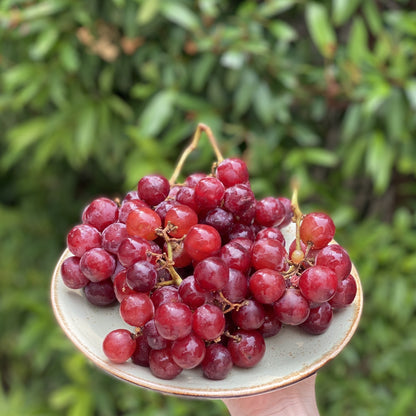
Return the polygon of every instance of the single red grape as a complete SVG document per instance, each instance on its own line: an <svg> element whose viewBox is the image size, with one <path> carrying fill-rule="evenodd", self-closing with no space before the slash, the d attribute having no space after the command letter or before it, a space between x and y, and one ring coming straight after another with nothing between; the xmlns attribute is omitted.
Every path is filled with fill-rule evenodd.
<svg viewBox="0 0 416 416"><path fill-rule="evenodd" d="M87 251L93 248L101 247L101 233L94 227L90 225L84 224L80 224L75 226L71 229L67 235L67 246L71 253L76 256L80 257Z"/></svg>
<svg viewBox="0 0 416 416"><path fill-rule="evenodd" d="M309 333L316 335L324 333L328 328L332 320L333 315L333 311L331 306L327 301L317 306L310 309L310 313L307 319L299 326Z"/></svg>
<svg viewBox="0 0 416 416"><path fill-rule="evenodd" d="M231 355L228 349L224 345L220 344L213 343L206 347L206 353L204 359L201 364L201 367L203 371L203 375L207 378L213 380L221 380L225 379L230 372L233 366Z"/></svg>
<svg viewBox="0 0 416 416"><path fill-rule="evenodd" d="M82 217L82 222L86 224L90 225L96 228L101 232L108 226L112 223L116 222L118 218L118 213L119 209L117 204L113 201L106 197L102 197L94 200L84 209Z"/></svg>
<svg viewBox="0 0 416 416"><path fill-rule="evenodd" d="M139 198L146 202L148 205L153 206L157 205L161 202L168 196L170 189L170 185L168 180L163 176L154 174L145 176L139 180L138 185L138 194Z"/></svg>
<svg viewBox="0 0 416 416"><path fill-rule="evenodd" d="M263 358L266 349L265 342L262 335L258 331L254 330L249 331L243 330L239 330L233 334L240 339L238 340L230 339L228 342L227 347L231 355L232 360L235 365L242 368L250 368L254 366Z"/></svg>
<svg viewBox="0 0 416 416"><path fill-rule="evenodd" d="M183 303L173 302L168 302L161 305L156 309L155 320L156 327L160 335L164 338L172 341L183 337L189 334L192 329L192 313L189 307Z"/></svg>
<svg viewBox="0 0 416 416"><path fill-rule="evenodd" d="M204 340L210 341L215 340L223 334L225 327L225 318L222 310L218 307L212 304L204 304L196 309L193 315L193 321L192 326L194 333Z"/></svg>
<svg viewBox="0 0 416 416"><path fill-rule="evenodd" d="M274 225L279 225L285 218L285 211L284 207L278 199L274 197L269 196L257 201L256 205L255 214L255 219L256 223L266 227L270 227Z"/></svg>
<svg viewBox="0 0 416 416"><path fill-rule="evenodd" d="M165 217L164 223L165 227L170 223L177 228L169 231L169 235L174 238L180 238L187 234L191 227L198 223L198 217L195 211L191 208L185 205L179 204L170 209L167 213Z"/></svg>
<svg viewBox="0 0 416 416"><path fill-rule="evenodd" d="M83 288L84 294L87 300L92 304L98 306L109 306L114 304L116 300L113 284L110 278L103 281L97 282L90 282Z"/></svg>
<svg viewBox="0 0 416 416"><path fill-rule="evenodd" d="M102 248L113 254L117 254L119 246L124 239L128 237L126 225L120 222L115 223L111 224L103 230L102 235Z"/></svg>
<svg viewBox="0 0 416 416"><path fill-rule="evenodd" d="M326 302L334 296L338 285L338 281L337 276L333 270L325 266L313 266L302 272L299 281L299 288L303 296L311 302L318 303Z"/></svg>
<svg viewBox="0 0 416 416"><path fill-rule="evenodd" d="M246 164L243 160L236 158L227 158L222 161L218 166L216 172L217 177L227 188L237 184L246 183L249 179L249 174L248 169Z"/></svg>
<svg viewBox="0 0 416 416"><path fill-rule="evenodd" d="M273 303L279 299L285 293L286 287L286 283L284 277L278 272L274 270L270 269L260 269L252 274L249 280L249 287L251 292L256 300L261 303L265 304L269 304Z"/></svg>
<svg viewBox="0 0 416 416"><path fill-rule="evenodd" d="M146 322L153 318L154 314L154 306L152 302L149 297L145 294L136 292L128 295L124 297L120 305L119 311L122 319L128 324L135 327L139 327L143 326Z"/></svg>
<svg viewBox="0 0 416 416"><path fill-rule="evenodd" d="M143 336L138 336L136 339L136 347L131 357L132 362L137 365L139 365L143 367L149 367L149 356L151 349L147 342L146 338Z"/></svg>
<svg viewBox="0 0 416 416"><path fill-rule="evenodd" d="M306 244L311 243L313 249L320 249L326 246L333 238L335 234L335 226L332 219L328 215L324 213L319 213L313 212L308 214L304 217L300 226L300 237L302 241Z"/></svg>
<svg viewBox="0 0 416 416"><path fill-rule="evenodd" d="M107 334L103 341L102 347L104 353L110 361L118 364L123 363L129 359L135 351L136 347L136 342L130 331L126 329L116 329Z"/></svg>
<svg viewBox="0 0 416 416"><path fill-rule="evenodd" d="M250 299L246 301L246 304L232 311L232 318L238 327L245 330L252 330L260 328L263 325L265 317L265 312L263 307L260 303L255 300Z"/></svg>
<svg viewBox="0 0 416 416"><path fill-rule="evenodd" d="M154 376L162 379L169 380L173 379L179 375L183 370L181 367L176 364L172 357L170 347L159 350L151 350L149 356L149 366L150 370Z"/></svg>
<svg viewBox="0 0 416 416"><path fill-rule="evenodd" d="M294 288L287 288L283 296L277 301L273 304L274 310L276 316L283 324L294 325L298 325L305 321L309 315L310 312L309 303L299 290Z"/></svg>
<svg viewBox="0 0 416 416"><path fill-rule="evenodd" d="M339 282L341 281L349 275L351 271L352 265L349 255L343 247L338 244L330 244L320 250L317 254L315 258L315 265L327 266L333 270L336 274Z"/></svg>
<svg viewBox="0 0 416 416"><path fill-rule="evenodd" d="M161 227L162 223L161 219L157 213L150 208L143 207L136 210L130 212L126 221L127 233L131 236L139 237L143 238L147 240L154 240L157 236L155 230Z"/></svg>
<svg viewBox="0 0 416 416"><path fill-rule="evenodd" d="M345 307L353 302L357 292L357 285L354 278L351 274L339 282L334 296L328 301L332 307L337 309Z"/></svg>
<svg viewBox="0 0 416 416"><path fill-rule="evenodd" d="M171 349L172 358L177 365L184 369L191 369L196 367L201 363L205 356L206 351L205 342L200 338L191 332L190 334L180 339L175 340L172 344Z"/></svg>
<svg viewBox="0 0 416 416"><path fill-rule="evenodd" d="M251 257L252 261L252 266L257 270L261 269L266 268L272 269L277 271L281 271L285 270L286 266L286 262L287 254L285 248L281 242L270 238L264 238L254 242L252 248L252 253Z"/></svg>
<svg viewBox="0 0 416 416"><path fill-rule="evenodd" d="M90 281L82 272L79 265L80 261L80 257L72 256L63 261L61 268L61 274L64 284L68 287L72 289L80 289L86 286Z"/></svg>
<svg viewBox="0 0 416 416"><path fill-rule="evenodd" d="M226 284L228 280L229 276L229 268L225 262L219 257L209 257L202 260L195 266L194 271L194 277L199 286L203 289L207 291L218 291L222 289Z"/></svg>
<svg viewBox="0 0 416 416"><path fill-rule="evenodd" d="M80 260L80 268L82 272L87 278L93 282L97 282L102 281L112 276L115 270L116 264L115 258L109 253L105 250L101 248L94 248L84 253Z"/></svg>
<svg viewBox="0 0 416 416"><path fill-rule="evenodd" d="M217 230L211 226L203 224L195 224L188 232L184 240L184 248L193 260L200 261L208 257L217 254L221 247L221 238Z"/></svg>

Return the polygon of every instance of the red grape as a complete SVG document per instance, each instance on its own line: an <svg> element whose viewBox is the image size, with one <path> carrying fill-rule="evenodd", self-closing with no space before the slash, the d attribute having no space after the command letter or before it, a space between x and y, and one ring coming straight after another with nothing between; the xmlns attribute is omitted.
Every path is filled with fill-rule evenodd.
<svg viewBox="0 0 416 416"><path fill-rule="evenodd" d="M198 335L201 338L208 341L215 340L223 334L225 327L225 317L220 308L212 304L204 304L196 309L193 315L193 321L192 326L194 333Z"/></svg>
<svg viewBox="0 0 416 416"><path fill-rule="evenodd" d="M87 251L93 248L101 247L101 234L95 227L85 224L80 224L75 226L71 229L67 235L67 246L71 253L76 256L80 257Z"/></svg>
<svg viewBox="0 0 416 416"><path fill-rule="evenodd" d="M286 283L284 277L278 272L274 270L270 269L262 269L255 271L251 276L249 280L249 287L251 292L256 300L264 304L270 304L278 300L284 293L286 289Z"/></svg>
<svg viewBox="0 0 416 416"><path fill-rule="evenodd" d="M332 298L334 295L338 285L338 281L337 276L333 270L325 266L314 266L305 270L301 275L299 281L299 288L303 296L310 301L316 303L320 303L325 302Z"/></svg>
<svg viewBox="0 0 416 416"><path fill-rule="evenodd" d="M298 325L305 321L309 315L310 312L309 303L299 290L294 288L290 288L285 291L283 296L276 302L273 304L274 310L276 316L283 324L294 325Z"/></svg>
<svg viewBox="0 0 416 416"><path fill-rule="evenodd" d="M160 335L164 338L172 341L184 337L190 333L192 329L192 313L189 307L183 303L169 302L161 305L156 309L155 320L156 327Z"/></svg>
<svg viewBox="0 0 416 416"><path fill-rule="evenodd" d="M136 342L131 333L131 332L126 329L116 329L107 334L107 335L104 339L102 347L104 352L108 359L115 363L122 363L126 361L131 357L134 352L136 348Z"/></svg>
<svg viewBox="0 0 416 416"><path fill-rule="evenodd" d="M211 226L203 224L197 224L190 229L184 240L184 248L193 260L200 261L217 253L221 247L221 238L217 230Z"/></svg>
<svg viewBox="0 0 416 416"><path fill-rule="evenodd" d="M224 345L215 343L207 346L206 349L206 353L204 359L201 364L204 376L209 379L216 380L221 380L225 379L231 370L233 366L231 355L228 349Z"/></svg>
<svg viewBox="0 0 416 416"><path fill-rule="evenodd" d="M170 189L170 185L168 180L164 176L158 175L147 175L140 179L138 183L138 194L139 198L146 202L149 206L154 206L158 204L164 200L168 196Z"/></svg>
<svg viewBox="0 0 416 416"><path fill-rule="evenodd" d="M128 324L135 327L139 327L143 326L146 322L153 318L154 314L154 306L152 302L149 297L145 294L136 292L125 296L120 304L120 314L123 320Z"/></svg>
<svg viewBox="0 0 416 416"><path fill-rule="evenodd" d="M106 197L102 197L92 201L84 210L82 218L83 223L90 225L94 227L99 231L103 231L106 227L113 223L117 221L119 208L115 202Z"/></svg>
<svg viewBox="0 0 416 416"><path fill-rule="evenodd" d="M256 365L264 356L266 347L265 342L261 334L255 330L250 331L240 330L234 334L239 340L230 339L228 342L227 347L230 352L233 362L236 366L244 368L250 368Z"/></svg>
<svg viewBox="0 0 416 416"><path fill-rule="evenodd" d="M61 274L64 284L68 287L72 289L79 289L85 287L90 281L82 272L79 265L80 261L79 257L71 256L64 260L61 266Z"/></svg>
<svg viewBox="0 0 416 416"><path fill-rule="evenodd" d="M335 234L335 226L331 218L327 214L323 213L318 213L314 212L308 214L304 217L300 226L300 237L302 241L306 244L311 243L313 249L320 249L326 246L333 238Z"/></svg>
<svg viewBox="0 0 416 416"><path fill-rule="evenodd" d="M94 248L84 253L80 260L80 268L82 272L87 278L93 282L97 282L102 281L112 276L115 270L116 264L115 258L109 253L105 250L101 248Z"/></svg>
<svg viewBox="0 0 416 416"><path fill-rule="evenodd" d="M127 233L131 236L139 237L143 238L147 240L154 240L157 236L155 230L161 227L162 223L161 219L157 213L150 208L144 207L131 211L127 218L126 225L127 229Z"/></svg>
<svg viewBox="0 0 416 416"><path fill-rule="evenodd" d="M172 357L175 363L184 369L189 369L197 367L201 363L205 356L206 350L205 344L203 340L191 332L190 334L180 339L174 341L171 347L171 351Z"/></svg>
<svg viewBox="0 0 416 416"><path fill-rule="evenodd" d="M229 158L223 160L218 166L216 171L216 175L219 180L223 183L225 187L229 187L238 184L245 183L249 180L249 176L248 169L246 164L243 160L236 158Z"/></svg>

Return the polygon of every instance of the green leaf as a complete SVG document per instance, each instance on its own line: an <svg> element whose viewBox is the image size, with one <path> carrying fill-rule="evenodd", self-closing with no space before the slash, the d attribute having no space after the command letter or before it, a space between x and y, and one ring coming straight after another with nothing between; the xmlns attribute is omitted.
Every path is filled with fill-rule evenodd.
<svg viewBox="0 0 416 416"><path fill-rule="evenodd" d="M29 53L32 58L36 60L42 59L53 47L56 43L59 36L59 31L55 26L51 26L50 28L41 33L35 43L30 49Z"/></svg>
<svg viewBox="0 0 416 416"><path fill-rule="evenodd" d="M273 96L267 83L263 82L258 85L253 97L254 110L258 118L266 125L270 125L274 119L274 115Z"/></svg>
<svg viewBox="0 0 416 416"><path fill-rule="evenodd" d="M335 25L339 26L345 23L352 15L356 10L361 3L361 0L332 0L332 15Z"/></svg>
<svg viewBox="0 0 416 416"><path fill-rule="evenodd" d="M349 39L347 46L348 54L349 57L354 63L359 64L368 59L369 54L368 45L368 34L363 19L360 17L356 17L354 21L350 30L350 34Z"/></svg>
<svg viewBox="0 0 416 416"><path fill-rule="evenodd" d="M136 18L138 23L143 25L148 23L154 19L156 17L160 10L160 0L147 0L143 1L137 13L137 17Z"/></svg>
<svg viewBox="0 0 416 416"><path fill-rule="evenodd" d="M416 110L416 78L412 78L407 81L404 88L408 102L413 110Z"/></svg>
<svg viewBox="0 0 416 416"><path fill-rule="evenodd" d="M367 147L365 164L367 172L369 173L373 181L375 190L377 194L383 193L386 189L390 181L392 165L394 158L394 148L387 145L385 137L381 131L377 131L373 133L368 142L368 147Z"/></svg>
<svg viewBox="0 0 416 416"><path fill-rule="evenodd" d="M82 161L86 160L90 154L94 144L96 135L96 113L95 109L93 105L89 105L84 107L79 116L77 122L77 127L75 130L75 141L78 155Z"/></svg>
<svg viewBox="0 0 416 416"><path fill-rule="evenodd" d="M80 65L80 61L78 53L75 47L70 42L66 42L59 45L59 57L64 67L67 71L72 73L77 71Z"/></svg>
<svg viewBox="0 0 416 416"><path fill-rule="evenodd" d="M336 36L333 27L331 26L327 10L324 5L313 2L306 3L306 20L307 26L313 41L318 49L324 57L329 59L333 57L336 49Z"/></svg>
<svg viewBox="0 0 416 416"><path fill-rule="evenodd" d="M143 136L154 136L158 135L170 119L174 109L175 93L169 90L165 90L157 93L150 101L142 113L139 120L139 127Z"/></svg>
<svg viewBox="0 0 416 416"><path fill-rule="evenodd" d="M295 29L295 28L284 22L283 21L275 20L276 21L271 21L269 25L268 24L268 28L273 35L278 39L285 42L290 42L295 40L298 38L298 34Z"/></svg>
<svg viewBox="0 0 416 416"><path fill-rule="evenodd" d="M249 108L252 103L253 97L257 88L258 84L258 79L255 72L248 68L243 71L241 76L241 80L238 87L235 92L233 102L233 112L236 116L240 116L246 112Z"/></svg>
<svg viewBox="0 0 416 416"><path fill-rule="evenodd" d="M378 6L373 0L366 0L363 5L363 10L365 18L370 28L371 32L375 35L379 34L383 27L382 19L379 11Z"/></svg>
<svg viewBox="0 0 416 416"><path fill-rule="evenodd" d="M268 18L283 12L289 9L299 2L297 0L271 0L264 2L258 7L257 12L261 17Z"/></svg>
<svg viewBox="0 0 416 416"><path fill-rule="evenodd" d="M351 142L357 135L360 129L361 125L361 115L362 109L360 104L351 104L347 109L342 123L341 132L342 139L347 142Z"/></svg>
<svg viewBox="0 0 416 416"><path fill-rule="evenodd" d="M210 76L217 61L217 55L207 52L202 55L196 64L195 69L192 74L192 86L196 91L200 91L206 84Z"/></svg>
<svg viewBox="0 0 416 416"><path fill-rule="evenodd" d="M238 69L242 68L246 61L246 55L244 52L235 50L228 50L224 52L224 53L221 57L220 61L223 66L229 68L238 70Z"/></svg>
<svg viewBox="0 0 416 416"><path fill-rule="evenodd" d="M36 4L27 5L21 9L20 18L24 21L41 18L52 15L60 11L64 8L67 7L67 3L59 0L50 1L46 0Z"/></svg>
<svg viewBox="0 0 416 416"><path fill-rule="evenodd" d="M162 13L166 19L184 28L192 31L197 29L200 24L198 17L186 6L178 2L174 2L170 0L170 1L163 3L161 10Z"/></svg>

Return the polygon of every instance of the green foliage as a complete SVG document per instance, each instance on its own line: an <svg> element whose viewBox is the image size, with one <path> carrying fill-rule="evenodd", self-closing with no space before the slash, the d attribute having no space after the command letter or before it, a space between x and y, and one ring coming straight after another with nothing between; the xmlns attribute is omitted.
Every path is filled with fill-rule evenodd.
<svg viewBox="0 0 416 416"><path fill-rule="evenodd" d="M415 312L413 271L415 264L416 154L416 39L414 2L405 0L399 2L329 0L310 2L295 0L240 1L198 0L112 0L108 2L72 0L5 0L0 3L0 199L1 278L0 415L125 415L226 414L224 405L166 397L129 386L100 373L75 351L56 325L48 302L50 275L64 244L65 232L78 221L83 206L98 194L116 196L135 186L142 174L157 171L169 176L178 157L200 121L209 125L219 140L224 155L240 155L248 161L256 195L273 194L288 195L292 176L301 182L301 200L305 210L324 209L331 213L338 227L337 238L349 249L361 275L365 293L364 315L358 333L340 356L321 371L318 378L318 402L324 415L409 415L413 410L416 338L413 317ZM184 173L210 169L213 154L207 142L202 140L200 149L191 156Z"/></svg>

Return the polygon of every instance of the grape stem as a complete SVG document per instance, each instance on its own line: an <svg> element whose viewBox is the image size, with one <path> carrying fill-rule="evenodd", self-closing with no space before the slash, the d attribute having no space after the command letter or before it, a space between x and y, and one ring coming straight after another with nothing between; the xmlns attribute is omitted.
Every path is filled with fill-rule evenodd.
<svg viewBox="0 0 416 416"><path fill-rule="evenodd" d="M296 226L296 250L302 250L301 246L300 237L300 224L302 220L303 216L299 206L298 199L299 183L295 179L292 183L292 190L293 188L292 194L291 205L293 213L293 216L292 221L295 222Z"/></svg>
<svg viewBox="0 0 416 416"><path fill-rule="evenodd" d="M156 230L156 234L161 237L163 237L166 243L167 249L167 260L164 265L167 269L172 277L172 281L165 282L160 286L170 284L171 282L177 286L181 285L182 279L175 269L174 266L173 253L170 236L167 234L177 227L169 222L165 228L160 228Z"/></svg>
<svg viewBox="0 0 416 416"><path fill-rule="evenodd" d="M219 148L217 141L212 131L208 126L203 123L199 123L194 134L190 144L186 147L181 156L175 168L169 181L171 186L175 184L188 157L193 151L197 149L203 131L207 136L210 142L211 146L215 153L217 159L217 163L219 163L224 159Z"/></svg>

